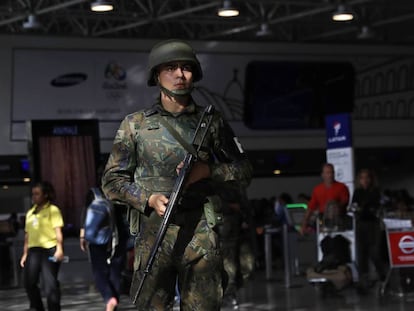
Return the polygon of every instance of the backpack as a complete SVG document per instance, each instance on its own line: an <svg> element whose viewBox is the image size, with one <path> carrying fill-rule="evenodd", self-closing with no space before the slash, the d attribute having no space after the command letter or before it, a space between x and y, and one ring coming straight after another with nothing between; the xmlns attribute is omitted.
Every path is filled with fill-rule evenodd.
<svg viewBox="0 0 414 311"><path fill-rule="evenodd" d="M319 273L327 269L335 269L339 266L351 262L351 258L350 241L342 235L339 234L332 237L328 235L321 242L321 248L323 255L322 259L315 267L315 271Z"/></svg>
<svg viewBox="0 0 414 311"><path fill-rule="evenodd" d="M99 245L112 244L112 246L116 246L116 241L117 231L114 223L113 206L111 202L107 199L104 196L99 188L94 187L90 189L94 198L92 202L87 206L85 224L85 239L89 244Z"/></svg>

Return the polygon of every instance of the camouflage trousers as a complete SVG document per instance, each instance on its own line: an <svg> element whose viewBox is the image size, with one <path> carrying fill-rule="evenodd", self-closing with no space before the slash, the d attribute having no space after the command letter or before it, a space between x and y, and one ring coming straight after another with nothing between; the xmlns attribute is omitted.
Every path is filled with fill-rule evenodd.
<svg viewBox="0 0 414 311"><path fill-rule="evenodd" d="M255 258L251 243L244 237L241 238L240 249L240 271L243 284L248 281L251 277L254 271L255 267Z"/></svg>
<svg viewBox="0 0 414 311"><path fill-rule="evenodd" d="M141 292L135 304L138 310L146 311L159 310L173 310L175 288L177 281L180 294L180 310L187 311L201 310L200 311L220 310L223 293L222 277L223 273L222 258L219 248L217 234L207 226L207 220L203 219L193 226L189 225L180 226L176 225L170 225L154 263L152 270L147 276ZM130 291L131 297L134 297L144 268L147 262L151 248L155 240L157 228L146 228L137 238L135 246L135 254L134 273Z"/></svg>
<svg viewBox="0 0 414 311"><path fill-rule="evenodd" d="M230 295L235 294L239 286L240 282L239 278L240 274L240 260L239 256L240 239L240 224L238 216L229 215L225 215L223 224L220 230L220 243L222 251L223 257L223 261L224 269L227 275L227 284L225 292L225 295Z"/></svg>

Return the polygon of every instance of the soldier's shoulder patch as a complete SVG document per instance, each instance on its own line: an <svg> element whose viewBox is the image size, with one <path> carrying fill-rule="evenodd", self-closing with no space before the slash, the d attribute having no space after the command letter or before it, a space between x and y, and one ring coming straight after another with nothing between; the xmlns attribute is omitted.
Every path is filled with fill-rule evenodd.
<svg viewBox="0 0 414 311"><path fill-rule="evenodd" d="M130 114L126 116L126 118L128 121L129 122L139 122L139 123L143 121L144 117L144 111L139 111Z"/></svg>

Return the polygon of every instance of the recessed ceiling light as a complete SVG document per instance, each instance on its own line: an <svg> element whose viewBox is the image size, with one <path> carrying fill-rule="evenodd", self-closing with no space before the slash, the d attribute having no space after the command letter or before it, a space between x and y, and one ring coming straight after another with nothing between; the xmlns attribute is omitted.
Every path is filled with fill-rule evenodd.
<svg viewBox="0 0 414 311"><path fill-rule="evenodd" d="M114 8L112 1L102 0L98 0L91 3L91 10L95 12L105 12L112 11Z"/></svg>
<svg viewBox="0 0 414 311"><path fill-rule="evenodd" d="M218 9L218 16L223 17L234 17L239 15L239 10L236 8L232 6L231 1L227 0L225 0L224 2L223 0L223 5L222 7Z"/></svg>
<svg viewBox="0 0 414 311"><path fill-rule="evenodd" d="M354 14L346 5L342 4L340 4L337 9L332 15L332 20L341 22L350 21L354 19Z"/></svg>

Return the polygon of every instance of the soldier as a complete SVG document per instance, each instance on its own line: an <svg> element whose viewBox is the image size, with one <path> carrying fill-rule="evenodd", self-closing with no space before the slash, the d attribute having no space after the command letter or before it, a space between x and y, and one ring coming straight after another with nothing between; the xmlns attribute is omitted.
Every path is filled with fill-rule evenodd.
<svg viewBox="0 0 414 311"><path fill-rule="evenodd" d="M254 265L254 261L249 243L245 233L248 209L247 204L247 197L245 188L248 186L246 178L237 178L227 167L218 168L212 172L212 176L215 181L215 193L218 194L222 202L223 222L218 228L220 244L222 251L224 271L226 272L227 284L224 294L222 306L227 308L238 309L237 291L249 277L252 271Z"/></svg>
<svg viewBox="0 0 414 311"><path fill-rule="evenodd" d="M103 190L109 199L128 203L140 220L131 219L130 224L133 231L139 232L136 239L134 272L130 294L134 297L141 277L140 271L144 268L168 202L168 196L171 191L188 147L203 109L195 103L191 95L194 83L202 79L202 69L192 47L183 41L167 40L154 46L149 55L148 86L159 86L161 96L153 107L126 116L118 129L103 177ZM135 303L138 310L171 310L174 302L175 286L177 280L180 293L181 310L219 310L223 294L223 269L221 252L218 241L217 231L206 218L216 215L218 211L217 205L220 201L214 193L215 178L210 175L213 171L232 172L233 176L241 176L249 182L251 175L251 167L241 147L228 124L224 121L219 113L215 111L211 126L208 132L197 161L188 177L187 186L178 206L159 251L151 272L147 277L142 290Z"/></svg>

